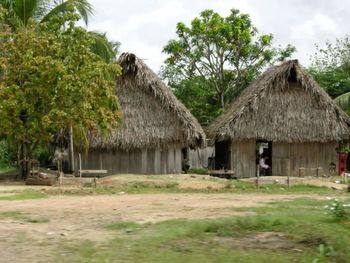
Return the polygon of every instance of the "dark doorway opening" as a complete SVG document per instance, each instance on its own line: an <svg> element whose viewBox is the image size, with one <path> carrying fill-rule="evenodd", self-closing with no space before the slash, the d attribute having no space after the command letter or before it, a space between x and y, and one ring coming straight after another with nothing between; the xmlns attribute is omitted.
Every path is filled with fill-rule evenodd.
<svg viewBox="0 0 350 263"><path fill-rule="evenodd" d="M183 148L181 152L182 160L181 165L182 163L182 172L187 174L190 168L189 157L189 149L187 148Z"/></svg>
<svg viewBox="0 0 350 263"><path fill-rule="evenodd" d="M267 176L271 176L272 174L272 142L262 140L258 140L257 142L256 140L256 165L259 166L260 175Z"/></svg>
<svg viewBox="0 0 350 263"><path fill-rule="evenodd" d="M225 141L217 142L215 144L215 169L218 170L230 170L231 168L231 141L229 140Z"/></svg>

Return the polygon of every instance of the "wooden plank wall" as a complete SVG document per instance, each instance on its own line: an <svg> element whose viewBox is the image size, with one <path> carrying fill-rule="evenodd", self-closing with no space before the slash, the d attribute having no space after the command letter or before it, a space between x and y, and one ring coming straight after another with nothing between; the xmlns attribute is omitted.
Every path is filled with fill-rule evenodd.
<svg viewBox="0 0 350 263"><path fill-rule="evenodd" d="M306 175L317 175L317 168L325 174L329 175L329 165L332 161L337 165L337 156L336 149L338 145L338 142L318 143L279 143L272 143L272 176L287 176L288 172L292 176L299 176L299 168L306 168ZM231 166L234 170L237 177L252 177L256 176L256 144L255 140L248 140L246 141L236 141L232 143L231 154Z"/></svg>
<svg viewBox="0 0 350 263"><path fill-rule="evenodd" d="M275 176L286 176L288 172L288 169L290 169L290 176L299 176L299 168L306 168L308 175L316 175L316 168L322 168L325 174L329 174L329 164L332 162L337 163L337 157L336 148L339 144L337 142L321 143L314 142L316 143L273 143L272 148L273 161L272 168L273 169L272 174ZM287 166L289 162L290 167Z"/></svg>
<svg viewBox="0 0 350 263"><path fill-rule="evenodd" d="M207 148L199 149L201 148L195 149L190 149L189 152L189 162L190 168L197 168L208 167L208 158L210 157L214 157L215 149L215 147L205 147Z"/></svg>
<svg viewBox="0 0 350 263"><path fill-rule="evenodd" d="M181 148L177 147L170 147L172 148L161 150L158 149L154 150L143 150L126 152L118 151L91 151L87 154L81 154L82 160L82 169L98 170L103 169L107 170L109 175L121 173L144 174L158 174L181 173L182 169L182 163ZM79 167L78 154L76 155L75 161L77 169Z"/></svg>
<svg viewBox="0 0 350 263"><path fill-rule="evenodd" d="M231 168L235 171L235 175L239 178L246 177L252 177L256 176L256 140L247 140L245 141L235 141L232 143L231 154Z"/></svg>

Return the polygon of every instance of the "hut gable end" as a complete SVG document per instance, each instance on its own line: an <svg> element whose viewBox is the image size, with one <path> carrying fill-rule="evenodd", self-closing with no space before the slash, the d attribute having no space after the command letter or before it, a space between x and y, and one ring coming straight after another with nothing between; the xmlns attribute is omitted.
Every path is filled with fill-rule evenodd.
<svg viewBox="0 0 350 263"><path fill-rule="evenodd" d="M258 139L279 142L317 142L340 141L349 138L349 133L350 121L347 115L339 108L334 103L328 95L296 60L292 60L270 68L253 82L212 124L209 128L209 136L216 140L223 140L228 139L235 140Z"/></svg>
<svg viewBox="0 0 350 263"><path fill-rule="evenodd" d="M122 125L121 129L113 131L111 135L107 138L97 137L93 139L92 148L117 149L125 151L129 151L137 149L146 149L167 148L173 145L180 147L193 147L202 146L205 141L205 135L203 130L198 122L184 105L178 101L174 94L144 62L133 54L129 53L123 53L120 57L118 61L122 68L122 74L117 79L117 85L116 92L119 99L123 115Z"/></svg>

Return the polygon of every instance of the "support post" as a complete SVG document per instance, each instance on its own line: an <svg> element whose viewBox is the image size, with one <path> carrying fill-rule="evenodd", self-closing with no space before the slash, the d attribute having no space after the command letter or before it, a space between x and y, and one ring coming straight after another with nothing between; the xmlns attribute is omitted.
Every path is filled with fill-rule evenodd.
<svg viewBox="0 0 350 263"><path fill-rule="evenodd" d="M290 176L290 160L288 160L290 159L286 160L287 162L287 166L286 164L287 168L287 180L288 190L289 190L291 185Z"/></svg>
<svg viewBox="0 0 350 263"><path fill-rule="evenodd" d="M70 163L70 167L69 167L72 173L73 171L73 174L75 170L75 166L74 149L73 132L73 130L72 125L71 127L70 125L69 132L69 153Z"/></svg>
<svg viewBox="0 0 350 263"><path fill-rule="evenodd" d="M82 172L81 174L82 166L82 162L81 155L79 152L79 177L82 178Z"/></svg>
<svg viewBox="0 0 350 263"><path fill-rule="evenodd" d="M257 171L256 184L256 188L259 189L260 187L260 181L259 183L260 176L260 172L259 165L257 165Z"/></svg>

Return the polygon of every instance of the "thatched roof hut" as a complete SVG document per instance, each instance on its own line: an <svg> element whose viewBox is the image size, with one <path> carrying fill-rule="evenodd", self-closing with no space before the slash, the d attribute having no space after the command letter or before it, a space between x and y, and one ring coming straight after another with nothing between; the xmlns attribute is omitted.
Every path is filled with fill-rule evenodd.
<svg viewBox="0 0 350 263"><path fill-rule="evenodd" d="M121 149L127 151L134 149L147 149L162 148L166 147L170 144L178 144L184 147L193 147L202 146L205 140L205 135L203 130L197 120L190 112L175 96L169 87L140 59L133 54L129 53L123 53L120 57L118 61L122 68L122 74L117 80L117 94L119 99L123 114L122 126L120 130L115 130L108 139L99 138L93 142L92 147L112 149Z"/></svg>
<svg viewBox="0 0 350 263"><path fill-rule="evenodd" d="M264 139L269 141L282 142L316 142L339 141L348 139L350 134L350 119L332 100L328 95L316 82L306 70L299 64L297 60L292 60L270 68L248 87L209 127L208 132L210 137L218 141L228 139L236 140L251 139Z"/></svg>
<svg viewBox="0 0 350 263"><path fill-rule="evenodd" d="M238 171L239 176L255 176L258 142L265 142L264 146L268 152L273 175L298 174L300 168L307 167L314 169L322 168L327 171L330 163L337 162L336 155L336 150L339 141L348 140L350 135L350 119L332 100L328 95L295 59L270 68L253 82L210 126L207 133L216 143L221 145L217 150L216 155L221 157L221 163ZM226 141L231 146L227 148L224 144ZM226 154L221 154L223 148ZM228 158L227 153L231 154Z"/></svg>
<svg viewBox="0 0 350 263"><path fill-rule="evenodd" d="M206 137L204 132L197 120L183 104L179 102L173 93L147 65L133 54L123 52L118 61L122 68L122 74L117 79L117 87L116 91L123 115L120 129L116 129L106 138L99 136L91 137L91 151L85 165L92 167L95 159L104 161L102 165L97 160L96 166L103 166L112 173L126 172L141 173L160 173L181 172L181 148L194 148L204 146ZM121 163L117 163L120 158Z"/></svg>

